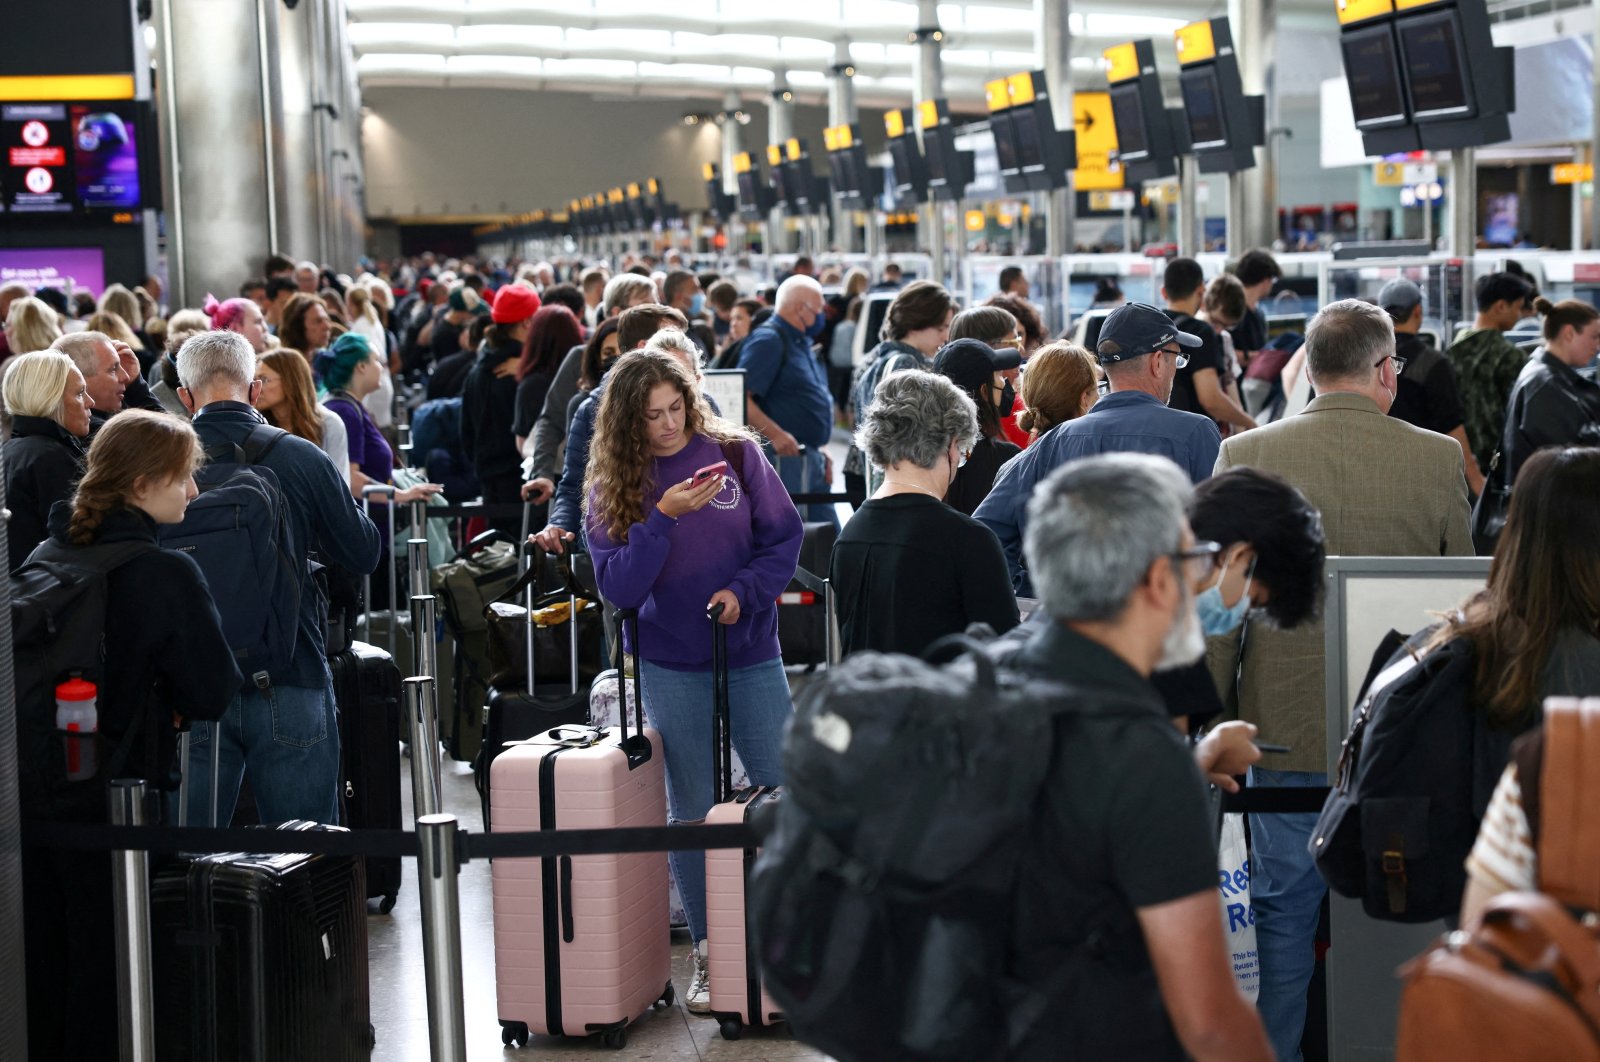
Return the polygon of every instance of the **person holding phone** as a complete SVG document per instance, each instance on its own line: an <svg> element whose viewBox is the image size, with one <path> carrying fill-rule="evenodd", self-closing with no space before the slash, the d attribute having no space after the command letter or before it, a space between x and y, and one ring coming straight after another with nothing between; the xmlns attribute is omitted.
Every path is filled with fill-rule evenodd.
<svg viewBox="0 0 1600 1062"><path fill-rule="evenodd" d="M672 354L644 351L623 355L608 375L587 463L585 528L600 591L608 603L638 610L637 630L623 629L625 647L637 652L646 714L663 739L672 822L691 824L703 820L713 803L711 630L706 612L720 603L727 636L732 739L754 785L781 785L783 734L793 707L778 643L776 602L795 572L802 536L802 521L781 480L751 433L716 417L696 389L690 371ZM696 1014L708 1012L704 859L700 852L675 852L669 857L695 941L695 968L685 1005Z"/></svg>

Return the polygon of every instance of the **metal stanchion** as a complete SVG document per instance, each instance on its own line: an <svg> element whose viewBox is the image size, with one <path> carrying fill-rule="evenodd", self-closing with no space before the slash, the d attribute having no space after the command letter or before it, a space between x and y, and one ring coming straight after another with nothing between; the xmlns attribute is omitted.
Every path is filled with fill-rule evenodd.
<svg viewBox="0 0 1600 1062"><path fill-rule="evenodd" d="M436 708L432 677L417 676L404 679L405 697L409 727L414 816L437 815L441 806Z"/></svg>
<svg viewBox="0 0 1600 1062"><path fill-rule="evenodd" d="M121 1062L155 1062L155 1049L148 852L141 850L113 851L114 901ZM108 798L112 825L146 825L146 781L121 779L110 782Z"/></svg>
<svg viewBox="0 0 1600 1062"><path fill-rule="evenodd" d="M431 594L414 594L411 599L411 621L413 636L413 661L416 674L433 678L437 684L438 678L436 643L434 639L437 599Z"/></svg>
<svg viewBox="0 0 1600 1062"><path fill-rule="evenodd" d="M420 850L418 868L431 1051L432 1062L465 1062L464 995L458 876L458 825L456 817L444 813L418 817L416 826Z"/></svg>
<svg viewBox="0 0 1600 1062"><path fill-rule="evenodd" d="M430 589L429 541L425 538L413 537L407 541L409 568L409 596L413 597L430 594ZM413 520L413 527L417 526Z"/></svg>

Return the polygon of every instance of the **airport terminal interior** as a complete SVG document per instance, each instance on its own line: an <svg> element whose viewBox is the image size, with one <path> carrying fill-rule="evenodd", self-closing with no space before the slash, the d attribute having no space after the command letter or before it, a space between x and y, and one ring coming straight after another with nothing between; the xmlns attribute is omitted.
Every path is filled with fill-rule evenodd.
<svg viewBox="0 0 1600 1062"><path fill-rule="evenodd" d="M0 1062L577 1057L679 1060L1600 1059L1600 436L1600 105L1598 0L548 0L52 0L9 8L0 38L0 442L12 646L0 688Z"/></svg>

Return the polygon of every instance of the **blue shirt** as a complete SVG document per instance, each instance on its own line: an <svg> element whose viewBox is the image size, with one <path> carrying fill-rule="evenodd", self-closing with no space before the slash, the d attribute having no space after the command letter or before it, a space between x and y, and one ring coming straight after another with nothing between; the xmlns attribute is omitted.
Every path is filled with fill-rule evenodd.
<svg viewBox="0 0 1600 1062"><path fill-rule="evenodd" d="M325 659L324 629L327 604L315 585L307 554L314 550L325 560L358 574L373 572L380 559L381 534L352 498L347 482L319 446L292 434L282 437L259 463L275 473L287 507L291 542L284 544L299 564L301 585L299 633L287 673L271 676L275 684L312 689L330 688L331 678ZM222 401L208 404L194 417L193 426L206 448L241 442L263 420L255 410L243 403ZM228 602L218 601L218 611L227 612Z"/></svg>
<svg viewBox="0 0 1600 1062"><path fill-rule="evenodd" d="M745 370L747 392L755 399L764 413L802 444L819 449L830 440L833 426L833 400L828 386L827 369L813 352L810 340L800 330L775 315L748 336L740 352L738 368Z"/></svg>
<svg viewBox="0 0 1600 1062"><path fill-rule="evenodd" d="M1016 593L1021 596L1034 596L1022 555L1027 506L1036 485L1058 467L1072 459L1112 452L1135 452L1155 454L1171 459L1196 483L1212 475L1221 443L1219 430L1210 418L1170 408L1146 392L1124 391L1103 396L1087 415L1054 428L1000 468L991 491L972 515L993 530L1001 542Z"/></svg>

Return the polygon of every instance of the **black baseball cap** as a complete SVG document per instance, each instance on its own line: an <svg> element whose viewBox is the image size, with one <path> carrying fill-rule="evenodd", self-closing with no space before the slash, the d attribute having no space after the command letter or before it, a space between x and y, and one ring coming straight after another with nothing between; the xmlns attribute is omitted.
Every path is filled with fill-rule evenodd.
<svg viewBox="0 0 1600 1062"><path fill-rule="evenodd" d="M1415 307L1423 302L1423 292L1415 282L1405 278L1398 278L1388 282L1380 291L1378 297L1378 305L1397 321L1403 322L1409 318Z"/></svg>
<svg viewBox="0 0 1600 1062"><path fill-rule="evenodd" d="M1020 352L1013 349L997 350L975 338L963 338L949 342L937 352L932 369L970 392L991 383L994 372L1018 368L1022 362Z"/></svg>
<svg viewBox="0 0 1600 1062"><path fill-rule="evenodd" d="M1165 312L1149 304L1129 302L1113 310L1102 323L1095 352L1102 363L1114 363L1149 354L1173 341L1186 348L1201 347L1202 341L1198 336L1178 330Z"/></svg>

